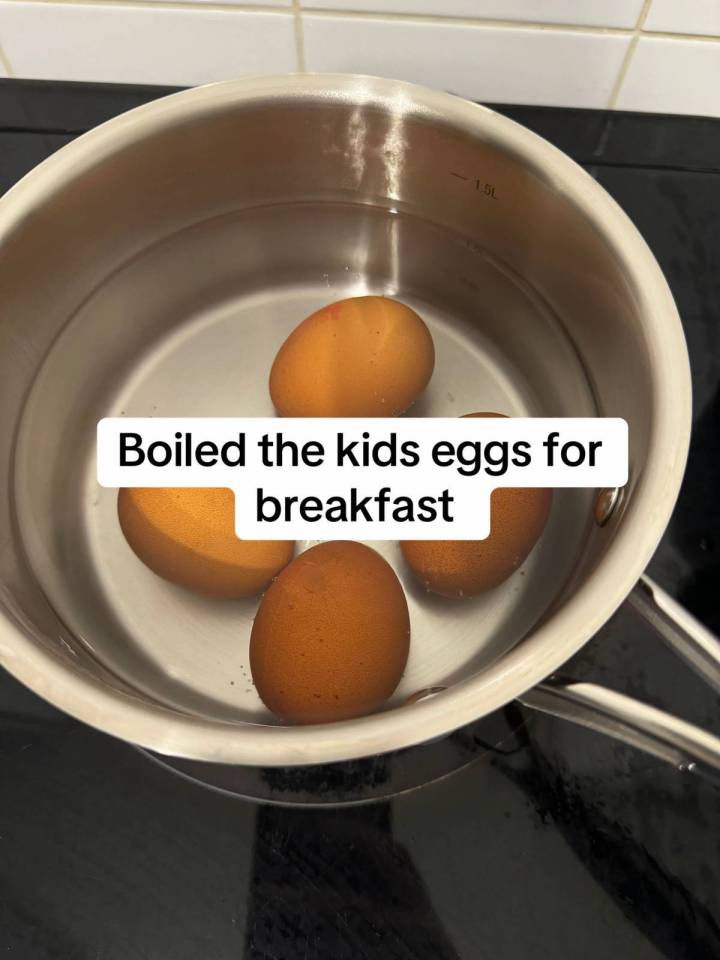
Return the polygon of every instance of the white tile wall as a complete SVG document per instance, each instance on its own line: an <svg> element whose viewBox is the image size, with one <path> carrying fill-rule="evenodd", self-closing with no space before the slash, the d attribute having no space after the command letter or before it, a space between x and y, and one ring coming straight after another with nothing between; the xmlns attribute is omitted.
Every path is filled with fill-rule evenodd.
<svg viewBox="0 0 720 960"><path fill-rule="evenodd" d="M685 40L641 37L619 94L617 106L621 109L707 115L720 117L720 43L697 40Z"/></svg>
<svg viewBox="0 0 720 960"><path fill-rule="evenodd" d="M256 7L279 8L286 10L293 7L293 0L160 0L160 2L195 3L211 3L243 7L247 11L251 11Z"/></svg>
<svg viewBox="0 0 720 960"><path fill-rule="evenodd" d="M606 104L630 40L623 36L497 27L471 26L373 18L350 20L346 18L308 15L304 19L305 64L309 70L369 73L422 83L478 100L573 105L600 107Z"/></svg>
<svg viewBox="0 0 720 960"><path fill-rule="evenodd" d="M622 27L634 28L644 0L300 0L302 6L307 8L426 15L505 20L517 20L529 22Z"/></svg>
<svg viewBox="0 0 720 960"><path fill-rule="evenodd" d="M251 10L257 7L282 8L286 10L293 7L293 0L161 0L161 2L194 3L213 3L217 4L239 6Z"/></svg>
<svg viewBox="0 0 720 960"><path fill-rule="evenodd" d="M720 0L131 0L0 0L0 76L189 85L255 73L301 70L353 70L410 79L480 100L697 113L720 116Z"/></svg>
<svg viewBox="0 0 720 960"><path fill-rule="evenodd" d="M720 0L654 0L644 25L646 30L714 36L720 36Z"/></svg>
<svg viewBox="0 0 720 960"><path fill-rule="evenodd" d="M296 58L293 18L291 14L189 9L160 5L134 6L99 4L74 4L5 0L0 3L0 41L14 74L22 77L188 85L194 85L249 73L295 70Z"/></svg>

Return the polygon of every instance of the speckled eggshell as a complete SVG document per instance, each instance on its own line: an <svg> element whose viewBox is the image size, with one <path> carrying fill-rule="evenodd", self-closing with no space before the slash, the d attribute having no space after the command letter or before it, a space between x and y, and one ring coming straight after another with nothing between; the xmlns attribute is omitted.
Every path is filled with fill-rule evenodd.
<svg viewBox="0 0 720 960"><path fill-rule="evenodd" d="M387 417L401 414L409 408L428 384L434 367L434 349L432 337L424 321L410 307L391 299L373 295L342 300L331 304L310 315L297 326L278 351L270 373L269 386L272 400L279 415L289 417Z"/></svg>
<svg viewBox="0 0 720 960"><path fill-rule="evenodd" d="M392 568L376 551L362 544L348 541L330 541L314 546L296 558L269 587L258 609L251 634L250 663L255 687L266 706L282 720L300 724L329 722L360 716L377 710L396 689L408 659L410 631L409 616L404 590Z"/></svg>
<svg viewBox="0 0 720 960"><path fill-rule="evenodd" d="M221 488L124 488L119 491L117 506L120 525L127 542L139 559L157 575L171 582L201 594L218 597L237 598L259 594L277 573L290 562L294 548L294 541L258 541L237 539L234 528L234 496L230 490Z"/></svg>
<svg viewBox="0 0 720 960"><path fill-rule="evenodd" d="M448 597L471 597L492 589L503 583L524 563L543 532L552 506L552 490L533 488L497 488L491 496L491 531L489 537L480 541L401 541L401 549L404 557L414 574L429 591ZM470 417L499 417L504 415L486 412L466 415Z"/></svg>

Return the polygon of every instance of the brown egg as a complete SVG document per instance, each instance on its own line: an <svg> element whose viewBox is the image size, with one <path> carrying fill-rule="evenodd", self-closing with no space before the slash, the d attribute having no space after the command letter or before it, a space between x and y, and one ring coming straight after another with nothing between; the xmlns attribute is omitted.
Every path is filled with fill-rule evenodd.
<svg viewBox="0 0 720 960"><path fill-rule="evenodd" d="M410 407L429 382L434 366L434 346L429 330L417 313L401 303L384 297L367 296L342 300L318 310L299 324L280 348L272 367L269 384L272 399L278 414L289 417L377 417L399 415Z"/></svg>
<svg viewBox="0 0 720 960"><path fill-rule="evenodd" d="M255 541L237 539L234 528L234 495L229 489L221 488L122 488L118 495L118 517L126 540L137 556L156 574L176 584L206 595L231 598L248 596L261 592L270 581L292 558L294 541Z"/></svg>
<svg viewBox="0 0 720 960"><path fill-rule="evenodd" d="M262 599L251 633L250 662L255 687L266 706L281 719L302 724L328 722L359 716L376 710L395 691L408 658L410 629L407 602L399 580L388 563L371 548L353 541L324 542L299 555L274 581Z"/></svg>
<svg viewBox="0 0 720 960"><path fill-rule="evenodd" d="M527 558L542 533L549 515L552 501L552 490L527 488L497 488L491 495L491 531L489 537L481 541L403 541L401 547L404 557L413 572L426 588L435 593L449 597L471 597L496 587L506 580ZM504 415L495 413L473 413L468 417L499 417Z"/></svg>

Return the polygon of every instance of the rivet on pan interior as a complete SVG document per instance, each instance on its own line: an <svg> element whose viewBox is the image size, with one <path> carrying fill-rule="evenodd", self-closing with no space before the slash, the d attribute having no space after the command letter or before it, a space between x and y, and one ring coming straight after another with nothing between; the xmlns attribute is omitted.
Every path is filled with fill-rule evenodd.
<svg viewBox="0 0 720 960"><path fill-rule="evenodd" d="M601 527L607 524L620 502L622 493L622 488L616 487L614 488L604 488L598 493L595 505L594 515L597 525Z"/></svg>
<svg viewBox="0 0 720 960"><path fill-rule="evenodd" d="M435 686L433 687L425 688L407 697L403 705L410 705L433 697L447 689L445 686Z"/></svg>

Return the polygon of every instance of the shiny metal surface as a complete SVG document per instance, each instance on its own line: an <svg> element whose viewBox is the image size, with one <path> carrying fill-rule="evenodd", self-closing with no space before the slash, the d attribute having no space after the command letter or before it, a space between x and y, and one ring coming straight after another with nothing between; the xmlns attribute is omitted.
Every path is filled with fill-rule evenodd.
<svg viewBox="0 0 720 960"><path fill-rule="evenodd" d="M707 777L720 785L720 738L682 720L618 692L590 683L577 683L562 680L542 683L518 697L521 703L536 710L577 723L621 741L674 765L679 769Z"/></svg>
<svg viewBox="0 0 720 960"><path fill-rule="evenodd" d="M622 496L622 491L620 487L602 489L598 494L595 502L594 513L595 522L601 527L608 523L616 509L619 507Z"/></svg>
<svg viewBox="0 0 720 960"><path fill-rule="evenodd" d="M515 702L500 710L444 737L436 738L410 748L359 759L331 764L299 766L289 770L270 767L253 767L202 762L141 751L144 755L167 771L222 793L263 804L299 807L339 807L364 805L402 796L451 777L470 766L493 757L504 756L521 749L536 716L523 711Z"/></svg>
<svg viewBox="0 0 720 960"><path fill-rule="evenodd" d="M0 401L10 428L0 438L0 463L9 482L0 489L0 663L54 704L93 725L162 753L197 760L265 766L326 763L394 750L441 735L502 706L557 669L595 632L627 595L653 552L675 502L687 453L690 407L688 360L674 304L657 264L630 222L601 188L568 158L523 128L473 104L410 85L368 78L307 75L246 80L188 91L133 111L86 135L45 162L0 201L0 285L5 305L0 330ZM115 523L113 495L93 483L94 423L104 415L256 415L272 413L265 386L269 362L289 328L311 310L330 300L363 291L394 295L418 308L432 328L439 360L432 386L412 413L436 415L491 409L517 414L624 416L630 427L632 481L610 523L596 527L590 491L564 491L556 499L549 528L527 566L504 587L479 601L459 604L428 597L408 580L394 545L383 545L409 591L413 636L409 669L388 711L358 720L307 728L279 727L261 706L248 680L247 641L253 604L211 604L154 579L130 554ZM410 706L399 706L414 690L447 685L445 692Z"/></svg>
<svg viewBox="0 0 720 960"><path fill-rule="evenodd" d="M426 699L429 699L437 695L448 688L444 686L436 686L434 687L430 687L420 690L406 698L404 702L408 706Z"/></svg>
<svg viewBox="0 0 720 960"><path fill-rule="evenodd" d="M15 467L16 514L25 552L45 594L84 648L130 686L177 710L230 721L275 723L251 684L247 645L258 599L218 603L153 577L126 545L117 521L115 491L97 486L94 454L96 422L104 415L273 415L266 379L276 351L299 320L329 301L353 291L387 292L395 287L386 270L393 242L402 257L402 298L417 308L432 328L439 358L432 385L414 410L431 415L497 408L515 413L547 410L540 373L500 352L491 336L494 318L515 314L544 335L535 361L562 362L568 373L555 393L557 408L594 409L581 367L553 316L505 271L468 250L454 234L420 220L361 205L303 204L264 207L194 227L161 243L114 274L86 300L54 344L28 395L18 436ZM392 704L429 685L449 684L490 664L534 624L571 573L582 549L584 525L591 491L559 491L553 520L523 574L475 603L455 605L427 596L403 565L397 543L373 544L398 570L410 603L413 635L411 658ZM474 276L488 301L476 309L477 324L468 324L472 300L454 310L432 299L434 290L452 274ZM358 234L377 260L370 272L344 269L357 255ZM93 348L96 377L84 372L87 345L99 323L118 334L100 339ZM255 249L267 255L238 257L238 251ZM41 473L34 468L39 457L46 466ZM324 274L312 282L319 264Z"/></svg>
<svg viewBox="0 0 720 960"><path fill-rule="evenodd" d="M653 581L648 577L643 577L628 598L628 605L652 626L656 634L716 692L720 694L720 641L694 617Z"/></svg>
<svg viewBox="0 0 720 960"><path fill-rule="evenodd" d="M519 699L525 705L549 714L578 723L634 746L690 772L705 776L720 784L720 738L680 719L619 693L594 684L580 683L553 678L522 695ZM720 641L648 577L643 576L628 596L627 605L647 622L658 636L714 690L720 692Z"/></svg>

